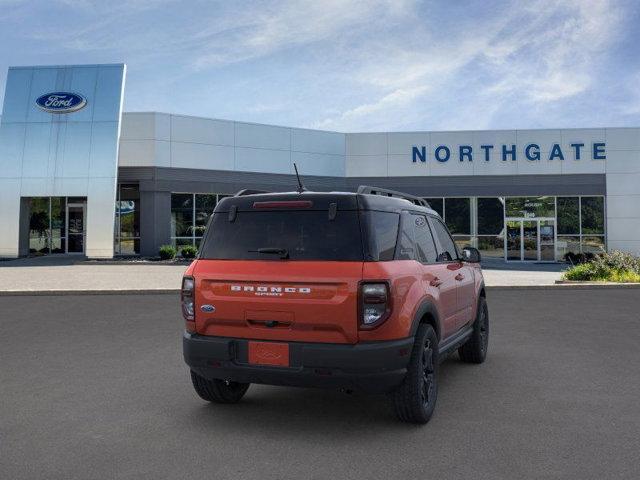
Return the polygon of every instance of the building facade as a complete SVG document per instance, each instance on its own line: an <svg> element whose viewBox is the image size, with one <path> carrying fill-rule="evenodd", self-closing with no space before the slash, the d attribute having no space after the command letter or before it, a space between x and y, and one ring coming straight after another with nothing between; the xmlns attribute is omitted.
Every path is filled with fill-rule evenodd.
<svg viewBox="0 0 640 480"><path fill-rule="evenodd" d="M390 188L424 197L443 217L459 245L476 245L484 255L515 261L558 261L568 252L595 252L618 249L640 254L640 128L621 128L424 132L341 133L160 113L116 112L114 105L121 105L125 66L57 67L56 83L32 80L19 91L17 75L29 69L10 69L0 128L2 220L10 228L0 231L0 255L9 257L45 253L83 253L93 258L117 255L156 255L161 244L198 245L207 219L219 199L245 188L283 191L294 189L293 164L297 165L308 189L353 191L361 184ZM44 112L38 102L50 100L51 92L79 96L63 98L62 103L86 102L76 111ZM74 78L86 69L95 69L94 83L83 84ZM120 70L121 76L99 83L101 69ZM101 114L100 94L109 98L110 117ZM73 130L84 121L89 140ZM103 123L116 122L108 135L101 130ZM30 70L33 79L50 66ZM32 117L39 127L29 125ZM93 142L105 142L96 149ZM119 98L115 96L119 78Z"/></svg>

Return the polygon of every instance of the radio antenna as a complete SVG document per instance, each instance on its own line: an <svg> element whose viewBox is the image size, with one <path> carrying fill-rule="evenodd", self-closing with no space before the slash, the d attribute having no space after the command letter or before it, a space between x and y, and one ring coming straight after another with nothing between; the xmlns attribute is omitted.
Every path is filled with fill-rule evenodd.
<svg viewBox="0 0 640 480"><path fill-rule="evenodd" d="M298 188L297 192L300 193L305 192L306 190L301 180L297 167L296 163L292 164L294 165L295 172L298 184Z"/></svg>

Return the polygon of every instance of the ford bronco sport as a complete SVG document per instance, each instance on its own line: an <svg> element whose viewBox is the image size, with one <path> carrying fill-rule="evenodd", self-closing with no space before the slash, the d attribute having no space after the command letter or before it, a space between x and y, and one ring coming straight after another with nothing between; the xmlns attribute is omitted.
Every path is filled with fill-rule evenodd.
<svg viewBox="0 0 640 480"><path fill-rule="evenodd" d="M438 390L437 373L440 361L456 349L463 362L482 363L487 353L489 322L479 251L468 247L459 252L442 219L420 198L373 187L360 187L357 193L330 192L259 193L245 190L218 203L208 223L198 256L183 277L181 298L186 327L183 338L184 359L190 368L193 386L200 397L210 402L233 403L241 399L251 383L296 386L331 387L375 393L389 393L398 417L405 422L426 423L433 413Z"/></svg>

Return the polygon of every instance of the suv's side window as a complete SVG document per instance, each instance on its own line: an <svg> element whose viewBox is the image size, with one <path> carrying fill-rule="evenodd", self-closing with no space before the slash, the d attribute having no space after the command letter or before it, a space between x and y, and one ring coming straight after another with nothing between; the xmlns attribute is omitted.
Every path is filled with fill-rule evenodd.
<svg viewBox="0 0 640 480"><path fill-rule="evenodd" d="M433 237L427 219L424 215L416 215L412 215L414 230L415 241L417 252L417 259L423 263L432 263L436 262L437 253Z"/></svg>
<svg viewBox="0 0 640 480"><path fill-rule="evenodd" d="M395 258L398 260L413 260L417 258L415 251L414 244L413 215L404 212L401 217L401 225L396 254Z"/></svg>
<svg viewBox="0 0 640 480"><path fill-rule="evenodd" d="M431 221L435 235L438 239L440 245L437 254L437 262L443 262L452 261L458 258L457 250L454 242L445 226L439 219L431 218Z"/></svg>

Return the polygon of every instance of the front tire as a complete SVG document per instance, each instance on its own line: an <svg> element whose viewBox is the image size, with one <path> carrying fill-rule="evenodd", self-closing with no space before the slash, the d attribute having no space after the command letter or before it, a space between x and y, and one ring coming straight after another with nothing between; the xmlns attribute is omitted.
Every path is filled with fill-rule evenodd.
<svg viewBox="0 0 640 480"><path fill-rule="evenodd" d="M487 354L489 334L489 319L487 303L485 297L480 297L478 305L478 312L473 327L473 331L469 339L458 350L459 355L461 360L467 363L472 363L479 364L484 362Z"/></svg>
<svg viewBox="0 0 640 480"><path fill-rule="evenodd" d="M233 382L216 379L210 380L203 377L191 371L191 377L194 389L201 398L207 401L215 403L228 404L236 403L242 399L251 384Z"/></svg>
<svg viewBox="0 0 640 480"><path fill-rule="evenodd" d="M406 377L401 385L391 394L397 416L401 421L421 424L428 423L433 413L437 398L438 339L431 325L421 324L418 329L411 355Z"/></svg>

